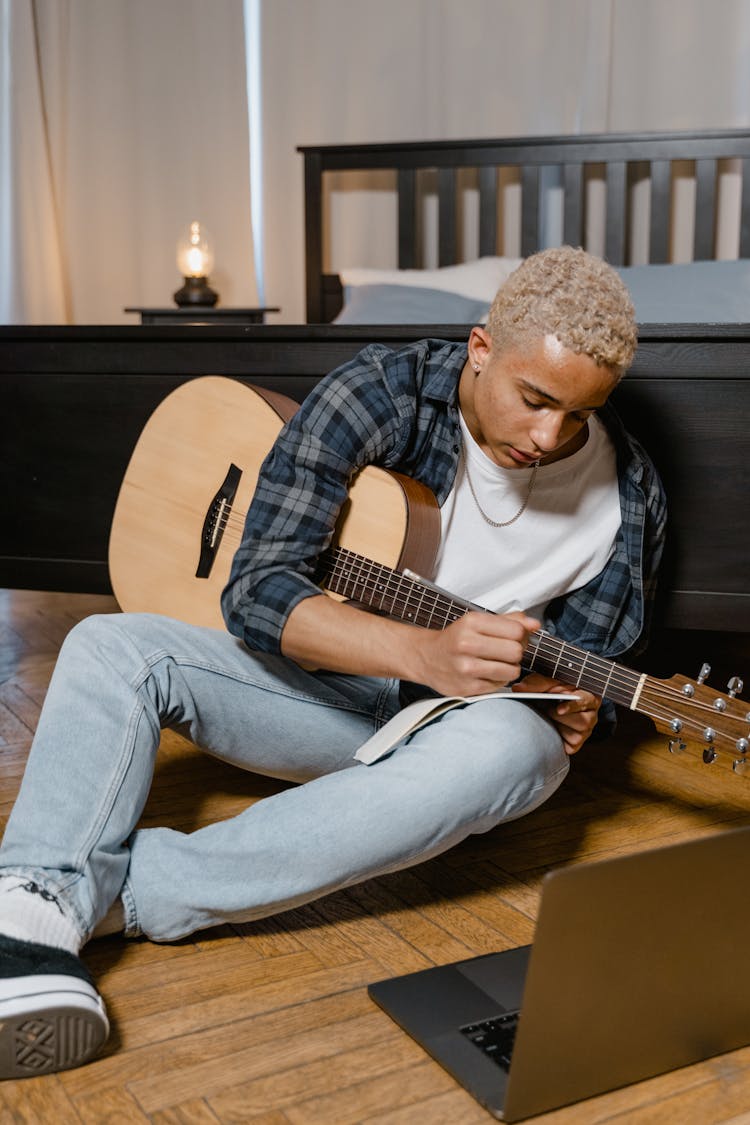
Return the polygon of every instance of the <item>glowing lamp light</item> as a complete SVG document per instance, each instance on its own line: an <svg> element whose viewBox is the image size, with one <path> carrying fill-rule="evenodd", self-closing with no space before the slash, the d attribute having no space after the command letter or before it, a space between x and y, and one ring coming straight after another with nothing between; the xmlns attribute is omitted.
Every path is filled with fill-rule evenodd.
<svg viewBox="0 0 750 1125"><path fill-rule="evenodd" d="M174 300L178 306L194 305L213 306L218 302L218 295L208 284L208 276L213 266L214 259L213 252L207 232L198 221L192 221L186 233L179 240L177 246L177 266L184 279L184 285L174 293Z"/></svg>

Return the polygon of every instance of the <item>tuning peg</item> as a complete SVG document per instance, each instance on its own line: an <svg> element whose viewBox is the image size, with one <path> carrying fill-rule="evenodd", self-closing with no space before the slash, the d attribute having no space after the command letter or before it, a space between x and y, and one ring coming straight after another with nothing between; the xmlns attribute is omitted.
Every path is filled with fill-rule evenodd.
<svg viewBox="0 0 750 1125"><path fill-rule="evenodd" d="M705 680L710 674L711 670L711 666L707 663L703 663L701 667L700 671L697 677L698 684L703 684Z"/></svg>
<svg viewBox="0 0 750 1125"><path fill-rule="evenodd" d="M707 744L703 751L702 757L705 764L712 764L717 758L717 753L713 747Z"/></svg>
<svg viewBox="0 0 750 1125"><path fill-rule="evenodd" d="M736 741L735 746L741 756L733 761L732 767L734 772L739 772L744 771L748 763L747 752L750 748L750 739L742 737Z"/></svg>
<svg viewBox="0 0 750 1125"><path fill-rule="evenodd" d="M728 693L731 698L733 698L738 694L742 692L744 685L742 679L736 676L730 678L728 685Z"/></svg>
<svg viewBox="0 0 750 1125"><path fill-rule="evenodd" d="M686 749L686 744L682 739L679 738L675 739L669 739L668 744L669 753L676 754L680 753Z"/></svg>

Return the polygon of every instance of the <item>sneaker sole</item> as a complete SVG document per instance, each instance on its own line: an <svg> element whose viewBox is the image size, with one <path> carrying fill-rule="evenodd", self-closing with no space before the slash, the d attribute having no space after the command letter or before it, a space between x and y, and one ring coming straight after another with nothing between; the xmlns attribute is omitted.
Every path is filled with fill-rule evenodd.
<svg viewBox="0 0 750 1125"><path fill-rule="evenodd" d="M68 977L47 977L37 975L29 978L13 980L14 995L0 1000L0 1079L15 1079L37 1076L79 1066L91 1060L106 1040L109 1026L103 1003L97 993L83 981ZM2 981L2 985L10 985L11 981Z"/></svg>

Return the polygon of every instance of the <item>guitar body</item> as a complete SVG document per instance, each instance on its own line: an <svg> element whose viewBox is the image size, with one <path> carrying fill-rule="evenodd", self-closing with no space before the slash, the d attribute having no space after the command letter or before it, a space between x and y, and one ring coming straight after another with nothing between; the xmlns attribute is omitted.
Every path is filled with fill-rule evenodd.
<svg viewBox="0 0 750 1125"><path fill-rule="evenodd" d="M122 610L159 613L199 625L225 628L219 604L262 464L283 425L298 407L290 398L221 377L207 376L186 382L169 395L152 414L135 447L117 499L109 541L109 570L114 593ZM355 476L336 530L335 544L356 550L390 567L430 568L439 539L439 511L432 493L424 486L401 475L370 466Z"/></svg>

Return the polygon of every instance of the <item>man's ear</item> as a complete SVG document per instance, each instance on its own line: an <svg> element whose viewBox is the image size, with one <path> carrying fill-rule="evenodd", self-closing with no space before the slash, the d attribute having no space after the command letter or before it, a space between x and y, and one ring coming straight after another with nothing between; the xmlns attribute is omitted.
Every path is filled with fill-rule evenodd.
<svg viewBox="0 0 750 1125"><path fill-rule="evenodd" d="M469 361L476 373L478 373L488 360L492 349L492 340L489 334L483 326L474 326L471 331L468 343L468 351Z"/></svg>

